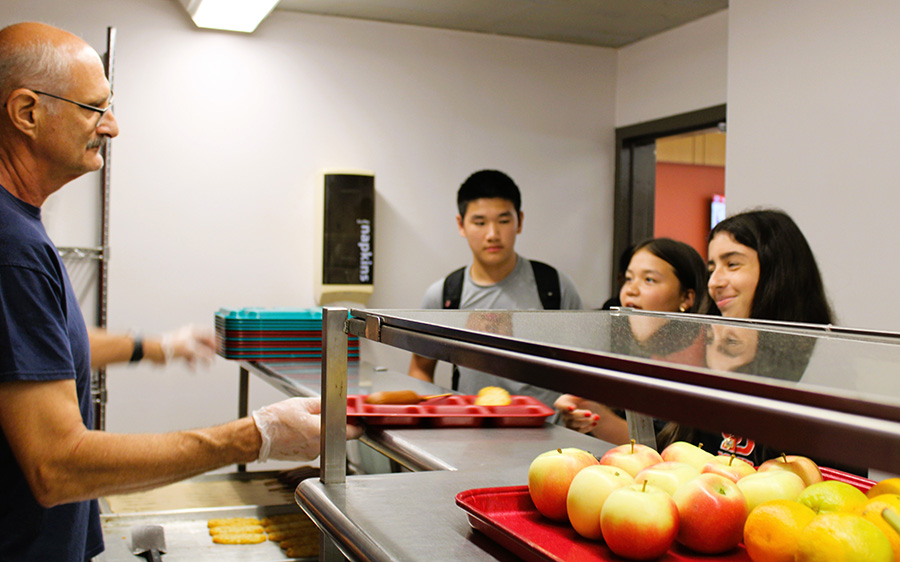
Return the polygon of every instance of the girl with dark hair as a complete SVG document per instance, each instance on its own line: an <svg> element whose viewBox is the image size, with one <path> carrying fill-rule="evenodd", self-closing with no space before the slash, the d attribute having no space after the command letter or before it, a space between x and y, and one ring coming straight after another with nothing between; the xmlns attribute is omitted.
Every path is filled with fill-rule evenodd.
<svg viewBox="0 0 900 562"><path fill-rule="evenodd" d="M696 312L707 308L707 292L706 287L707 269L700 254L687 244L667 238L658 238L645 241L635 246L625 273L625 281L619 295L622 306L638 309L667 312ZM692 333L673 334L667 329L668 321L663 319L622 317L613 320L630 323L624 329L614 330L613 351L647 357L657 357L679 352L691 347L698 339L699 327ZM554 403L566 427L615 443L628 442L627 421L615 411L599 403L565 393Z"/></svg>
<svg viewBox="0 0 900 562"><path fill-rule="evenodd" d="M834 315L827 299L820 272L809 244L797 225L787 214L779 210L763 209L742 212L718 223L712 230L709 237L708 288L712 306L716 306L724 317L760 319L804 323L829 324L834 323ZM799 380L805 370L815 345L815 338L797 338L789 350L770 332L730 326L710 326L707 330L707 363L709 367L784 380ZM657 436L660 448L674 441L703 442L713 454L733 453L756 465L781 453L753 440L726 433L707 433L671 423ZM825 460L830 466L864 474L859 468L838 466ZM737 348L745 350L744 359L735 361ZM726 353L717 353L726 341L731 345ZM734 363L728 366L719 365L724 357Z"/></svg>
<svg viewBox="0 0 900 562"><path fill-rule="evenodd" d="M821 276L810 246L794 221L784 212L776 210L754 210L735 215L717 224L709 235L709 294L723 316L822 324L833 323L834 317L826 296Z"/></svg>

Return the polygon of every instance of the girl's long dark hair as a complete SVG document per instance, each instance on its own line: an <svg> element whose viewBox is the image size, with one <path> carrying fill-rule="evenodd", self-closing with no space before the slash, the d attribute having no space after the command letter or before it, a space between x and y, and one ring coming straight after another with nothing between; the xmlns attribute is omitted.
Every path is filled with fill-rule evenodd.
<svg viewBox="0 0 900 562"><path fill-rule="evenodd" d="M825 324L834 323L834 316L826 295L821 275L811 248L796 223L783 211L766 209L748 211L730 217L717 224L710 233L709 240L721 233L728 233L739 243L756 251L758 255L760 274L750 313L751 318L760 319Z"/></svg>

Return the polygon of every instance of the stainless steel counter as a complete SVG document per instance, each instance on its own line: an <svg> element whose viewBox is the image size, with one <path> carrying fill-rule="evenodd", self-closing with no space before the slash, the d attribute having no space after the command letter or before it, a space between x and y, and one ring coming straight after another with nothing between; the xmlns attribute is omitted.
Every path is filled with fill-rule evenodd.
<svg viewBox="0 0 900 562"><path fill-rule="evenodd" d="M551 423L536 428L439 428L388 429L368 428L361 441L390 457L412 472L348 476L345 484L326 485L317 479L305 480L297 489L296 500L350 560L385 561L463 560L468 561L512 561L518 559L485 536L470 529L464 512L455 504L456 493L472 488L526 484L528 465L538 454L560 447L580 447L600 456L613 445ZM370 364L351 364L348 368L348 394L407 389L423 394L436 393L445 389L401 374L373 368ZM286 364L246 363L241 367L290 395L316 396L321 388L320 369Z"/></svg>
<svg viewBox="0 0 900 562"><path fill-rule="evenodd" d="M469 488L520 485L527 481L527 464L524 471L511 460L511 466L505 470L497 468L483 471L442 471L349 477L343 485L324 485L318 480L307 480L298 487L297 501L338 544L344 555L350 559L380 562L458 560L470 562L493 561L513 561L519 559L488 538L470 529L465 514L455 503L456 494Z"/></svg>

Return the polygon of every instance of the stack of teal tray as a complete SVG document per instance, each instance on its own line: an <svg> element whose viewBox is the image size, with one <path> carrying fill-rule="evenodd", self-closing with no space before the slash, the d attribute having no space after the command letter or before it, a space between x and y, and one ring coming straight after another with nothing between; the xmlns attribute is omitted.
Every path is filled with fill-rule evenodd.
<svg viewBox="0 0 900 562"><path fill-rule="evenodd" d="M317 362L322 359L322 308L297 309L277 308L248 308L238 309L222 308L215 314L216 350L219 355L227 359L252 361ZM351 335L348 339L348 361L359 361L359 342L357 337Z"/></svg>

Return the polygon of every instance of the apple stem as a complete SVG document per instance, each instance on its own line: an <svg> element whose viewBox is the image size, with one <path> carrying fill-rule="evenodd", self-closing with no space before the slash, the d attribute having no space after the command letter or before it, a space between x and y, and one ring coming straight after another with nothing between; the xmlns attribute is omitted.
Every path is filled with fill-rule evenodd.
<svg viewBox="0 0 900 562"><path fill-rule="evenodd" d="M643 485L641 491L644 492L646 491L647 482L649 481L645 480L643 483Z"/></svg>
<svg viewBox="0 0 900 562"><path fill-rule="evenodd" d="M786 457L786 453L783 452L782 455L783 461L786 463L788 463L788 461Z"/></svg>
<svg viewBox="0 0 900 562"><path fill-rule="evenodd" d="M635 439L631 439L630 441L631 449L631 453L633 454L636 441Z"/></svg>
<svg viewBox="0 0 900 562"><path fill-rule="evenodd" d="M561 448L558 448L557 451L560 454L562 454L562 452Z"/></svg>
<svg viewBox="0 0 900 562"><path fill-rule="evenodd" d="M728 465L731 466L736 457L736 456L733 452L730 457Z"/></svg>

